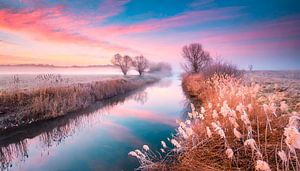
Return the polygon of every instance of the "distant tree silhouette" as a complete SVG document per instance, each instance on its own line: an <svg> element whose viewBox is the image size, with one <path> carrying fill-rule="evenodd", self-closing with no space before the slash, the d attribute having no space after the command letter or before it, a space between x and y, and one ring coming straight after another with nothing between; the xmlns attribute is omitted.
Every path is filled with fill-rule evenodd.
<svg viewBox="0 0 300 171"><path fill-rule="evenodd" d="M253 65L252 64L248 66L249 71L252 72L253 70Z"/></svg>
<svg viewBox="0 0 300 171"><path fill-rule="evenodd" d="M182 64L183 68L186 72L195 73L197 73L203 71L209 64L212 60L209 53L203 49L201 44L197 43L193 43L183 47L182 51L182 55L185 60L185 62L186 63Z"/></svg>
<svg viewBox="0 0 300 171"><path fill-rule="evenodd" d="M141 76L149 66L149 63L147 59L142 55L140 56L136 56L134 59L132 65L133 63L133 67L135 67L135 70L138 71L139 75Z"/></svg>
<svg viewBox="0 0 300 171"><path fill-rule="evenodd" d="M113 65L120 67L121 70L124 75L127 75L127 73L129 70L132 64L132 60L130 56L127 55L123 56L119 55L121 54L118 54L114 55L114 56L111 61Z"/></svg>
<svg viewBox="0 0 300 171"><path fill-rule="evenodd" d="M155 63L153 62L148 65L150 65L149 67L149 71L150 73L161 72L165 72L170 73L172 72L172 68L170 64L165 62L161 62Z"/></svg>

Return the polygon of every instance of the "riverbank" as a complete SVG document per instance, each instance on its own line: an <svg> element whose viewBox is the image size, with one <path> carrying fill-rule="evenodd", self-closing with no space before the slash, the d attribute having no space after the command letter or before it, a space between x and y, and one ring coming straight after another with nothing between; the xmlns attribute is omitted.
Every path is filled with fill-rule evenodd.
<svg viewBox="0 0 300 171"><path fill-rule="evenodd" d="M280 78L276 77L277 72L268 72L268 76L261 77L262 72L252 73L247 74L241 79L216 77L210 80L203 80L200 75L194 75L188 76L183 79L183 88L188 95L192 98L195 105L195 111L199 112L201 123L195 123L192 127L195 133L196 137L203 139L201 143L196 145L191 142L191 139L183 140L184 145L187 149L179 155L179 163L174 168L198 169L229 170L241 169L244 170L289 170L295 168L299 168L298 158L300 154L298 150L299 146L295 145L300 140L298 129L299 115L295 112L299 109L297 105L298 98L297 93L290 84ZM293 84L299 85L299 80L289 78ZM287 130L296 128L290 132ZM190 117L191 121L196 118ZM294 92L294 95L290 92L290 90ZM295 127L293 122L297 122ZM292 134L295 136L291 139Z"/></svg>
<svg viewBox="0 0 300 171"><path fill-rule="evenodd" d="M77 83L69 83L66 85L46 86L23 89L15 86L13 90L9 89L0 91L0 132L9 129L30 124L31 123L43 120L51 119L62 116L68 113L87 107L93 103L99 101L113 97L142 87L152 83L157 82L160 78L150 75L146 75L142 77L136 76L119 77L108 79L89 81L91 82ZM58 78L51 78L52 80L56 80Z"/></svg>
<svg viewBox="0 0 300 171"><path fill-rule="evenodd" d="M300 167L299 161L300 153L300 135L299 131L300 115L296 104L299 99L291 99L298 96L290 96L286 90L279 87L279 84L272 83L266 84L252 75L256 73L251 73L239 78L216 76L205 80L201 75L186 75L183 79L182 85L184 90L191 99L191 112L187 112L187 119L177 122L179 126L175 135L169 138L167 143L161 142L162 146L161 155L165 157L160 159L152 154L148 146L144 146L141 151L133 151L128 154L135 157L139 160L141 165L139 169L182 170L259 170L263 171L278 170L298 170Z"/></svg>

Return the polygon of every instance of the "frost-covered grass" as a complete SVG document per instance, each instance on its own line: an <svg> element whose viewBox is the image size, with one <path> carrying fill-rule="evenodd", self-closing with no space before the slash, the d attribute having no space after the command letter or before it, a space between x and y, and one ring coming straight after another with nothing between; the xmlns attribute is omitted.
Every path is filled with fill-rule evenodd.
<svg viewBox="0 0 300 171"><path fill-rule="evenodd" d="M300 71L257 71L249 73L246 75L246 79L248 82L251 81L257 83L261 85L261 89L260 100L263 101L271 94L275 93L280 96L285 100L286 100L289 105L293 110L300 111Z"/></svg>
<svg viewBox="0 0 300 171"><path fill-rule="evenodd" d="M72 84L81 83L88 83L92 82L118 78L122 78L122 76L120 75L73 75L55 74L45 73L43 74L0 74L0 91L6 91L18 89L23 89L42 88L58 86L67 86ZM130 76L133 77L135 76Z"/></svg>
<svg viewBox="0 0 300 171"><path fill-rule="evenodd" d="M122 77L124 76L95 80L88 82L81 83L75 82L64 84L57 83L50 83L54 80L60 80L61 77L54 75L44 78L44 76L36 79L46 79L46 82L50 82L46 86L37 86L26 89L17 86L13 86L11 88L0 91L0 131L9 128L28 124L36 121L58 117L64 115L69 112L75 111L84 108L97 101L119 95L142 87L149 83L153 83L159 79L150 75L141 77L137 76ZM31 84L43 84L36 81ZM15 82L19 82L17 78L14 78Z"/></svg>
<svg viewBox="0 0 300 171"><path fill-rule="evenodd" d="M162 146L161 153L153 152L150 147L144 146L142 150L136 150L129 153L129 155L137 158L141 165L138 169L145 170L149 169L170 170L259 170L263 171L276 170L300 170L300 165L299 161L300 153L300 132L299 134L300 115L295 110L295 106L290 106L284 93L276 91L265 93L264 85L260 85L253 82L246 81L247 77L240 79L229 77L215 77L205 80L199 75L189 75L184 78L183 85L187 93L193 97L195 105L191 105L191 110L184 121L176 121L180 125L177 129L177 134L168 139L167 143L161 142Z"/></svg>

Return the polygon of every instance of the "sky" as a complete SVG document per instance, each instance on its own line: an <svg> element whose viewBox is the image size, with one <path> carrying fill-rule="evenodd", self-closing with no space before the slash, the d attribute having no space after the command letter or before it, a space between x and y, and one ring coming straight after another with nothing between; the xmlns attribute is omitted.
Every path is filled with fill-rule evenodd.
<svg viewBox="0 0 300 171"><path fill-rule="evenodd" d="M193 0L67 0L0 0L0 64L40 64L65 65L92 65L109 64L114 54L119 53L123 55L127 54L132 56L143 55L149 59L156 62L162 61L171 63L175 68L179 69L182 62L182 46L192 43L201 43L204 49L210 52L211 56L223 59L237 65L242 69L246 69L251 63L255 69L270 69L274 70L289 69L300 69L300 0L228 0L224 1L208 0L197 1Z"/></svg>

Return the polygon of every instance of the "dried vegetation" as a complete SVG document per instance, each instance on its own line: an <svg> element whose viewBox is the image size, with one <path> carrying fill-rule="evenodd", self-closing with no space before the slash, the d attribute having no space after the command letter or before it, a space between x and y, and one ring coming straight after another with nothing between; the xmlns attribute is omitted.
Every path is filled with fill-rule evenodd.
<svg viewBox="0 0 300 171"><path fill-rule="evenodd" d="M97 101L116 96L141 87L147 84L158 80L152 76L139 78L135 77L128 77L98 81L87 83L82 83L72 84L65 86L61 86L45 87L29 89L14 89L14 91L0 91L0 130L27 124L35 121L54 118L76 110L84 108Z"/></svg>
<svg viewBox="0 0 300 171"><path fill-rule="evenodd" d="M163 146L167 143L162 144L161 152L153 154L148 148L141 151L133 151L128 154L135 157L139 160L141 166L137 169L144 170L258 170L262 171L279 170L300 170L300 165L299 161L300 153L300 132L299 134L300 118L299 111L294 104L288 104L297 100L291 100L285 93L287 92L280 91L276 88L271 92L266 93L266 89L265 85L260 85L254 78L250 81L249 75L242 78L218 75L206 79L197 73L196 75L188 75L183 78L183 86L188 95L192 96L191 112L189 112L186 121L176 121L179 125L176 135L172 135L170 139L168 137L168 147Z"/></svg>

